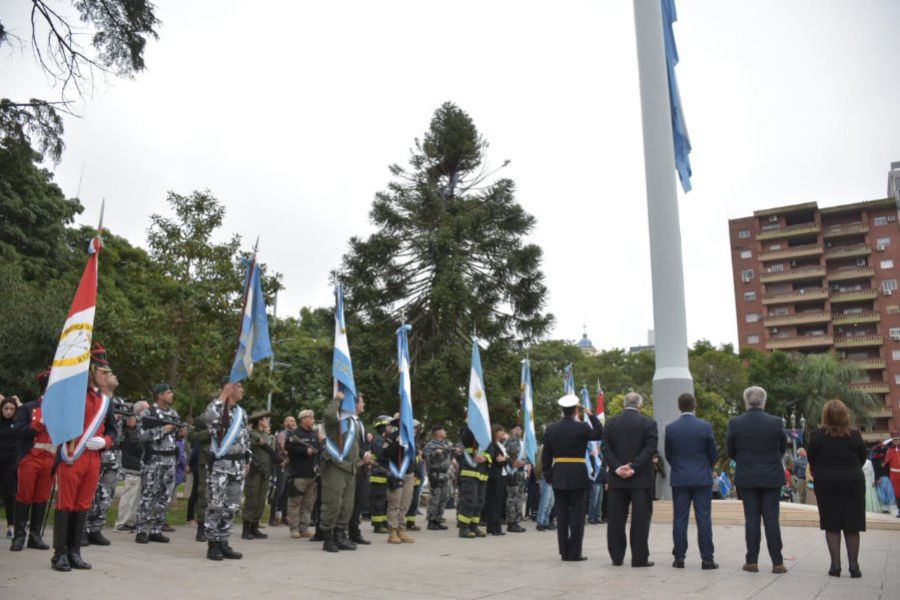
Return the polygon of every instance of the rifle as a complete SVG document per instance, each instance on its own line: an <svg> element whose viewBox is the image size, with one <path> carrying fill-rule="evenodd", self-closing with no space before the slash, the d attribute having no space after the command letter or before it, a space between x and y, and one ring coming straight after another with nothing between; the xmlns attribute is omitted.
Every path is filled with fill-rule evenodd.
<svg viewBox="0 0 900 600"><path fill-rule="evenodd" d="M308 442L301 439L293 434L287 435L286 444L289 439L292 444L297 444L304 447L308 449L312 449L314 454L319 454L320 450Z"/></svg>
<svg viewBox="0 0 900 600"><path fill-rule="evenodd" d="M113 409L114 414L118 414L127 417L135 417L142 425L145 421L149 424L155 424L154 427L169 425L179 428L193 429L196 428L181 419L171 418L163 416L154 416L146 414L142 415L134 414L133 407L125 406L114 406Z"/></svg>

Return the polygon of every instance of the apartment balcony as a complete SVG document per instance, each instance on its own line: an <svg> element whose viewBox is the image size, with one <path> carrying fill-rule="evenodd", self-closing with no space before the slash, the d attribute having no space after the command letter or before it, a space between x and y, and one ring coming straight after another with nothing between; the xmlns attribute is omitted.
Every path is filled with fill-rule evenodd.
<svg viewBox="0 0 900 600"><path fill-rule="evenodd" d="M828 248L824 252L826 260L833 259L856 257L871 255L872 251L871 246L863 244L865 245L844 246Z"/></svg>
<svg viewBox="0 0 900 600"><path fill-rule="evenodd" d="M826 271L824 266L809 266L780 271L765 272L760 274L760 282L765 284L785 281L820 278L825 277Z"/></svg>
<svg viewBox="0 0 900 600"><path fill-rule="evenodd" d="M792 237L796 236L816 234L820 233L820 224L813 222L809 223L803 223L775 229L764 231L756 235L756 240L767 240Z"/></svg>
<svg viewBox="0 0 900 600"><path fill-rule="evenodd" d="M815 244L810 244L790 247L778 250L759 253L759 260L763 262L782 259L788 259L812 256L817 256L823 254L824 245L817 243Z"/></svg>
<svg viewBox="0 0 900 600"><path fill-rule="evenodd" d="M884 382L867 382L863 383L854 383L850 385L853 389L871 394L885 394L889 393L890 389L889 385Z"/></svg>
<svg viewBox="0 0 900 600"><path fill-rule="evenodd" d="M892 418L892 411L890 407L885 406L872 410L867 414L873 418ZM886 434L884 437L888 437Z"/></svg>
<svg viewBox="0 0 900 600"><path fill-rule="evenodd" d="M867 266L865 267L859 267L829 271L827 274L829 281L840 281L865 278L872 278L875 274L875 267Z"/></svg>
<svg viewBox="0 0 900 600"><path fill-rule="evenodd" d="M820 335L818 336L804 336L775 338L768 340L765 345L767 350L776 349L794 349L816 347L829 346L833 344L833 337L830 335Z"/></svg>
<svg viewBox="0 0 900 600"><path fill-rule="evenodd" d="M877 298L878 294L878 288L869 288L865 289L840 292L832 292L830 296L830 301L833 303L850 302L865 300L873 300Z"/></svg>
<svg viewBox="0 0 900 600"><path fill-rule="evenodd" d="M825 239L856 235L868 233L869 229L868 225L864 223L853 223L851 224L845 224L826 227L823 232L823 236Z"/></svg>
<svg viewBox="0 0 900 600"><path fill-rule="evenodd" d="M857 336L839 337L834 340L834 346L837 348L847 348L860 347L879 346L883 345L883 336L879 335L867 335L863 336Z"/></svg>
<svg viewBox="0 0 900 600"><path fill-rule="evenodd" d="M881 358L873 358L869 359L847 360L846 362L862 370L884 370L886 367L886 360Z"/></svg>
<svg viewBox="0 0 900 600"><path fill-rule="evenodd" d="M812 288L810 289L779 293L767 294L762 297L762 305L790 303L806 301L824 300L828 298L828 290L824 288Z"/></svg>
<svg viewBox="0 0 900 600"><path fill-rule="evenodd" d="M880 322L880 313L876 311L867 311L867 312L848 314L832 314L832 321L836 325L854 324Z"/></svg>
<svg viewBox="0 0 900 600"><path fill-rule="evenodd" d="M779 327L812 324L829 322L832 317L831 313L826 311L816 311L818 312L800 313L785 315L776 315L770 316L764 319L764 326L769 327Z"/></svg>

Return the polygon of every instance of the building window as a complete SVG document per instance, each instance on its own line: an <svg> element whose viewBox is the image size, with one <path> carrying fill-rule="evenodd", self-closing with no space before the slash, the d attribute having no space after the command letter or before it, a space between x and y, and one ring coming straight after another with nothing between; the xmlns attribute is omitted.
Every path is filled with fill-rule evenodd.
<svg viewBox="0 0 900 600"><path fill-rule="evenodd" d="M781 272L785 269L783 264L773 264L775 265L771 265L768 269L768 272Z"/></svg>
<svg viewBox="0 0 900 600"><path fill-rule="evenodd" d="M900 305L888 305L886 308L887 313L890 314L896 314L900 313Z"/></svg>
<svg viewBox="0 0 900 600"><path fill-rule="evenodd" d="M895 360L900 360L900 350L895 349L893 350L892 351L892 359Z"/></svg>
<svg viewBox="0 0 900 600"><path fill-rule="evenodd" d="M875 217L874 221L874 225L879 226L883 225L887 225L888 221L888 219L885 215L880 217Z"/></svg>
<svg viewBox="0 0 900 600"><path fill-rule="evenodd" d="M880 238L877 238L876 243L877 246L888 247L891 245L891 238L889 237L884 237Z"/></svg>
<svg viewBox="0 0 900 600"><path fill-rule="evenodd" d="M883 269L889 269L893 268L894 264L893 265L893 260L889 259L888 260L884 260L880 261L880 268Z"/></svg>
<svg viewBox="0 0 900 600"><path fill-rule="evenodd" d="M895 382L896 384L900 384L900 374L895 374Z"/></svg>
<svg viewBox="0 0 900 600"><path fill-rule="evenodd" d="M750 237L750 231L746 229L744 229L738 231L738 238L745 239Z"/></svg>
<svg viewBox="0 0 900 600"><path fill-rule="evenodd" d="M748 323L754 323L758 322L759 318L759 315L755 313L749 313L745 315L745 321Z"/></svg>
<svg viewBox="0 0 900 600"><path fill-rule="evenodd" d="M772 310L771 313L774 316L785 316L789 314L789 309L786 307L780 307Z"/></svg>
<svg viewBox="0 0 900 600"><path fill-rule="evenodd" d="M743 270L741 273L741 278L744 283L747 283L751 281L754 277L754 272L751 268L747 270Z"/></svg>
<svg viewBox="0 0 900 600"><path fill-rule="evenodd" d="M754 291L744 292L744 300L747 301L752 301L756 300L756 292Z"/></svg>
<svg viewBox="0 0 900 600"><path fill-rule="evenodd" d="M900 327L893 327L889 329L889 334L892 339L900 339Z"/></svg>
<svg viewBox="0 0 900 600"><path fill-rule="evenodd" d="M778 251L782 249L782 248L781 244L773 244L769 247L769 251Z"/></svg>
<svg viewBox="0 0 900 600"><path fill-rule="evenodd" d="M761 338L757 335L751 335L747 337L747 343L750 344L755 344L759 343L760 339Z"/></svg>
<svg viewBox="0 0 900 600"><path fill-rule="evenodd" d="M897 279L888 279L882 281L882 289L885 294L889 294L893 292L897 289Z"/></svg>
<svg viewBox="0 0 900 600"><path fill-rule="evenodd" d="M748 259L752 258L752 251L750 250L742 250L740 253L740 258L743 259Z"/></svg>

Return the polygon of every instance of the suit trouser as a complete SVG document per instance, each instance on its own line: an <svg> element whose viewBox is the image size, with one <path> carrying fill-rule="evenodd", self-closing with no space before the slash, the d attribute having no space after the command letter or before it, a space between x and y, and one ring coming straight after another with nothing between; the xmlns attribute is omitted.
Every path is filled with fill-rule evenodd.
<svg viewBox="0 0 900 600"><path fill-rule="evenodd" d="M745 520L745 535L747 550L746 563L758 563L761 540L760 518L764 525L768 550L774 566L783 564L781 535L779 522L780 500L781 488L754 488L742 487L740 491L743 504Z"/></svg>
<svg viewBox="0 0 900 600"><path fill-rule="evenodd" d="M698 534L698 544L702 561L711 561L714 556L714 550L711 517L711 511L712 489L710 485L684 487L680 486L672 488L674 517L673 522L673 554L676 559L684 560L688 546L688 526L691 504L693 504Z"/></svg>
<svg viewBox="0 0 900 600"><path fill-rule="evenodd" d="M360 527L361 521L361 512L366 498L369 475L366 468L359 468L356 473L354 503L350 521L348 525L348 533L351 539L356 539L361 537L361 531Z"/></svg>
<svg viewBox="0 0 900 600"><path fill-rule="evenodd" d="M626 548L630 539L632 565L641 565L647 562L649 555L648 541L652 511L653 490L649 488L618 488L610 487L607 493L608 502L607 511L607 540L609 554L614 563L621 563L624 559ZM626 540L625 525L628 516L629 504L631 508L631 522L628 540Z"/></svg>
<svg viewBox="0 0 900 600"><path fill-rule="evenodd" d="M502 521L501 516L502 510L502 506L505 501L504 494L506 486L506 477L500 476L493 476L488 479L485 488L485 499L483 511L484 519L486 523L488 532L500 532L502 529Z"/></svg>
<svg viewBox="0 0 900 600"><path fill-rule="evenodd" d="M553 489L557 514L557 532L559 552L563 559L574 559L582 556L582 547L586 504L588 489L577 489L567 490Z"/></svg>

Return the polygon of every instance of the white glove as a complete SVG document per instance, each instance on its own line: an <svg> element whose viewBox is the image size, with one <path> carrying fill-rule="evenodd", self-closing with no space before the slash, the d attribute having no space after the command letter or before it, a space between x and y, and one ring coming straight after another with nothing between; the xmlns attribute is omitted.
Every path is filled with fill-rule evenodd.
<svg viewBox="0 0 900 600"><path fill-rule="evenodd" d="M106 448L106 441L104 437L96 436L89 439L86 443L86 447L91 450L100 450Z"/></svg>

